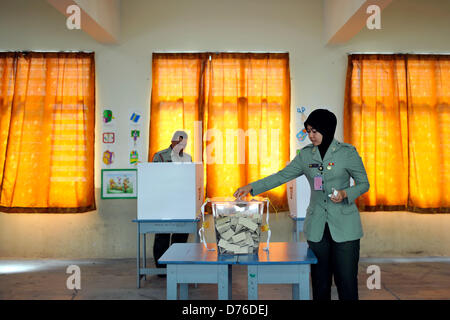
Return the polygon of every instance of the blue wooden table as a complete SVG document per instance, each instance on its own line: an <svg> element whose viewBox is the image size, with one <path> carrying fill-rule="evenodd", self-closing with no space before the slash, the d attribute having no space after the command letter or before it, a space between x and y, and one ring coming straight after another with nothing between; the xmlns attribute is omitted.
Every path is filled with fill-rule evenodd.
<svg viewBox="0 0 450 320"><path fill-rule="evenodd" d="M294 242L272 242L269 252L264 251L265 243L260 244L258 255L218 255L216 244L208 244L208 248L214 248L216 251L209 251L201 244L195 243L173 244L157 262L167 264L167 299L177 299L177 288L180 283L180 299L188 299L188 283L218 283L218 300L231 299L232 268L233 264L247 265L248 287L248 299L253 300L258 299L258 284L292 284L293 299L310 300L309 286L310 264L317 264L317 259L306 243Z"/></svg>
<svg viewBox="0 0 450 320"><path fill-rule="evenodd" d="M304 222L305 218L301 218L295 217L290 215L290 218L294 221L293 234L293 240L294 242L298 242L300 238L299 235L300 232L304 232L303 231Z"/></svg>
<svg viewBox="0 0 450 320"><path fill-rule="evenodd" d="M166 268L147 268L146 261L146 233L195 233L195 242L199 242L198 231L197 225L200 219L189 219L183 220L179 219L167 220L144 220L134 219L133 222L137 223L137 288L140 288L140 281L143 276L145 280L147 275L162 274L166 274ZM141 268L141 234L143 237L143 262Z"/></svg>
<svg viewBox="0 0 450 320"><path fill-rule="evenodd" d="M271 249L267 252L263 250L266 244L261 243L259 249L258 255L239 256L238 264L243 265L247 265L248 291L248 300L254 300L258 299L258 284L292 284L292 299L297 300L310 300L310 264L317 264L317 259L314 254L308 247L307 243L303 242L273 242L269 244Z"/></svg>
<svg viewBox="0 0 450 320"><path fill-rule="evenodd" d="M237 256L233 255L229 256L217 254L217 248L215 244L208 244L208 249L214 249L214 251L207 250L203 244L195 243L175 243L168 249L158 261L160 264L167 264L167 300L177 300L178 283L180 286L180 299L186 300L188 297L188 283L212 283L218 285L218 300L225 300L231 299L232 295L231 289L232 277L232 265L237 263Z"/></svg>

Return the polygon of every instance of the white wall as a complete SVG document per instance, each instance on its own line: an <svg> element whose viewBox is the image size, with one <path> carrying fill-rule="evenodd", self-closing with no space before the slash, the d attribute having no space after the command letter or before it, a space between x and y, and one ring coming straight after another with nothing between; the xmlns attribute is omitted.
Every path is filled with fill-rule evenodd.
<svg viewBox="0 0 450 320"><path fill-rule="evenodd" d="M86 0L76 0L76 2L83 10L87 11L92 18L93 19L104 27L106 31L110 33L114 38L119 38L120 32L120 0L102 0L98 1Z"/></svg>
<svg viewBox="0 0 450 320"><path fill-rule="evenodd" d="M323 0L324 10L323 16L324 20L324 36L327 43L343 26L363 5L366 0ZM336 14L337 11L341 14Z"/></svg>
<svg viewBox="0 0 450 320"><path fill-rule="evenodd" d="M295 118L295 108L300 105L330 108L338 117L337 139L343 139L342 119L347 58L346 52L450 52L448 37L450 29L450 0L396 0L382 12L382 30L364 30L345 45L324 47L322 15L322 0L125 0L121 2L120 42L116 45L101 45L81 31L66 30L65 17L43 0L0 1L0 50L57 50L96 51L97 128L101 127L101 109L106 106L118 111L118 118L127 118L129 108L140 108L145 114L144 146L148 147L148 123L151 83L151 54L155 51L288 51L290 55L292 98L292 123ZM0 257L58 257L71 258L94 257L135 257L136 230L131 220L136 217L136 200L102 200L97 197L97 211L84 214L42 215L8 214L0 213ZM426 215L386 213L363 213L363 222L366 234L362 241L362 255L411 255L409 237L421 237L421 254L438 255L450 255L450 250L447 246L435 247L435 237L445 238L450 225L449 215ZM404 241L390 241L391 233L385 233L386 228L404 221L429 231L412 235L400 225L396 231ZM99 130L96 137L96 188L100 185L101 138ZM277 229L285 231L273 233L273 240L285 240L286 231L291 227L289 219L280 218ZM118 147L127 147L127 125L118 128ZM291 134L291 150L294 155L296 126L293 122ZM128 156L117 157L117 167L127 167ZM383 250L378 246L380 233L383 235Z"/></svg>

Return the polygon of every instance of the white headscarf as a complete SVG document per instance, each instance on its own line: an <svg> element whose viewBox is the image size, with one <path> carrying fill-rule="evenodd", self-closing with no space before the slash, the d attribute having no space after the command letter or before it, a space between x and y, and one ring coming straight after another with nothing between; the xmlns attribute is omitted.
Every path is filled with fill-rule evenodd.
<svg viewBox="0 0 450 320"><path fill-rule="evenodd" d="M177 145L172 148L171 156L172 162L192 162L192 160L191 156L183 151L183 156L180 156L180 151L185 149L187 145L187 141L188 137L187 133L184 131L176 131L173 136L171 141L179 141L179 137L183 137L183 140L177 144Z"/></svg>
<svg viewBox="0 0 450 320"><path fill-rule="evenodd" d="M174 133L172 138L171 141L179 141L179 137L182 137L184 142L186 140L187 142L188 137L187 133L184 131L179 130Z"/></svg>

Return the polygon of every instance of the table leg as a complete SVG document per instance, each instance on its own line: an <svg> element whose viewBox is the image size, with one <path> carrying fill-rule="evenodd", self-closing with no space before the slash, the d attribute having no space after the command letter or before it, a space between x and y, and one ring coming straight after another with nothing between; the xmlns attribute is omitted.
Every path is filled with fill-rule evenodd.
<svg viewBox="0 0 450 320"><path fill-rule="evenodd" d="M217 266L218 278L218 300L227 300L230 294L229 275L229 265L219 265Z"/></svg>
<svg viewBox="0 0 450 320"><path fill-rule="evenodd" d="M299 297L300 300L310 300L310 264L305 264L307 265L303 265L299 266L299 276L300 280Z"/></svg>
<svg viewBox="0 0 450 320"><path fill-rule="evenodd" d="M194 242L196 243L200 243L200 239L199 234L197 230L198 229L195 229L194 233L195 235ZM201 221L199 222L200 224L199 226L197 222L196 227L197 228L200 229L201 228L201 224L204 223Z"/></svg>
<svg viewBox="0 0 450 320"><path fill-rule="evenodd" d="M293 283L292 286L292 300L299 300L299 296L300 284L298 283Z"/></svg>
<svg viewBox="0 0 450 320"><path fill-rule="evenodd" d="M232 298L232 264L228 265L228 299L231 300Z"/></svg>
<svg viewBox="0 0 450 320"><path fill-rule="evenodd" d="M188 300L188 283L180 283L180 300Z"/></svg>
<svg viewBox="0 0 450 320"><path fill-rule="evenodd" d="M298 240L298 222L296 221L294 221L293 234L293 242L297 242Z"/></svg>
<svg viewBox="0 0 450 320"><path fill-rule="evenodd" d="M300 233L303 233L304 220L301 220L297 221L297 231L296 229L297 235L297 241L300 241Z"/></svg>
<svg viewBox="0 0 450 320"><path fill-rule="evenodd" d="M146 259L147 261L146 256L146 235L147 234L143 233L143 268L146 268ZM146 274L144 274L144 278L145 282L147 280L146 278Z"/></svg>
<svg viewBox="0 0 450 320"><path fill-rule="evenodd" d="M254 265L248 265L248 300L257 300L258 298L258 266Z"/></svg>
<svg viewBox="0 0 450 320"><path fill-rule="evenodd" d="M138 221L137 226L137 288L140 288L140 224Z"/></svg>
<svg viewBox="0 0 450 320"><path fill-rule="evenodd" d="M167 267L167 282L166 286L167 290L167 300L177 300L177 282L176 275L177 271L175 265L168 264Z"/></svg>
<svg viewBox="0 0 450 320"><path fill-rule="evenodd" d="M194 241L196 243L200 243L200 239L199 234L197 231L197 230L196 228L194 232L195 236ZM196 227L197 228L201 228L201 224L200 227L197 222ZM198 288L198 284L196 283L194 284L195 288ZM199 223L203 223L201 220Z"/></svg>

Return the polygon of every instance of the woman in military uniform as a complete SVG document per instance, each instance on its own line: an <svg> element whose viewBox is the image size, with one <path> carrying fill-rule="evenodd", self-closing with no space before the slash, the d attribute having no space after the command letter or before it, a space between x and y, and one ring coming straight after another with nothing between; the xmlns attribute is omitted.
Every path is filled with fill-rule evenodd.
<svg viewBox="0 0 450 320"><path fill-rule="evenodd" d="M304 224L304 232L310 248L318 258L318 263L311 266L312 287L314 300L330 300L332 279L334 278L340 300L358 300L358 280L357 282L360 243L360 239L363 235L362 227L359 212L355 203L356 198L368 191L369 183L363 163L355 147L338 141L334 138L337 122L336 116L330 111L323 109L317 109L310 114L304 124L312 144L305 146L289 165L277 173L240 188L234 193L234 197L242 197L249 193L255 195L265 192L300 176L304 174L308 179L311 189L311 197ZM356 183L350 187L350 177Z"/></svg>

